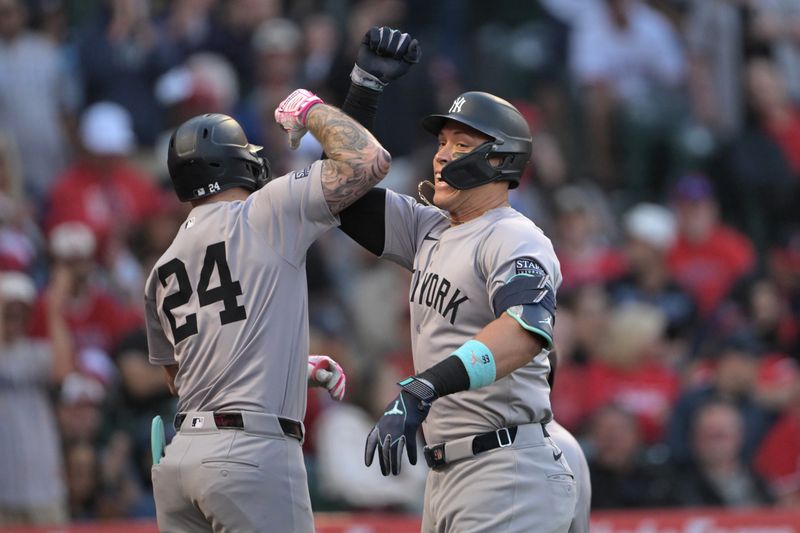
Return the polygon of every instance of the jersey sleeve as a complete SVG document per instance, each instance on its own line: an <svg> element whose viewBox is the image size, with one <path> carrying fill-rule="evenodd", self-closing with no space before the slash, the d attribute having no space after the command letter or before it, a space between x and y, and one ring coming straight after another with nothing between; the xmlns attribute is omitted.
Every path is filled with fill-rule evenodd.
<svg viewBox="0 0 800 533"><path fill-rule="evenodd" d="M412 270L415 255L420 242L424 239L427 233L443 220L443 216L439 210L419 203L412 197L387 190L385 201L385 242L382 257L396 263L406 269Z"/></svg>
<svg viewBox="0 0 800 533"><path fill-rule="evenodd" d="M145 300L145 324L149 356L149 360L151 364L165 366L178 364L174 356L174 348L164 331L158 315L158 309L155 282L156 284L155 268L146 283Z"/></svg>
<svg viewBox="0 0 800 533"><path fill-rule="evenodd" d="M555 293L562 283L560 266L550 241L539 228L532 224L521 224L515 220L499 223L479 249L478 256L479 268L484 275L490 303L492 302L500 289L512 278L520 274L539 274L542 270L548 276L550 289Z"/></svg>
<svg viewBox="0 0 800 533"><path fill-rule="evenodd" d="M264 187L252 194L249 200L250 204L247 213L248 221L256 232L264 236L270 246L289 262L297 266L302 262L309 247L320 235L329 229L339 225L339 217L332 214L323 193L321 178L322 161L316 161L311 166L299 171L294 171L271 181Z"/></svg>

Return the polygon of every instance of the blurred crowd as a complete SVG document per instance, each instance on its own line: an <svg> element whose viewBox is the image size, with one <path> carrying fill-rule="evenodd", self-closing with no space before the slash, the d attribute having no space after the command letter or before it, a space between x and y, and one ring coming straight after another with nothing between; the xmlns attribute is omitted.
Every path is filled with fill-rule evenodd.
<svg viewBox="0 0 800 533"><path fill-rule="evenodd" d="M382 185L411 195L429 177L435 141L418 127L421 116L446 109L463 90L488 90L513 102L529 120L534 136L533 164L511 201L551 237L564 272L555 327L559 363L552 395L555 417L578 437L590 462L595 507L800 505L800 1L794 0L284 0L0 0L0 419L0 524L154 517L150 480L149 426L154 414L171 421L175 407L160 369L149 365L142 323L143 280L189 211L173 195L166 170L166 140L177 123L202 112L222 112L238 118L253 143L265 146L275 175L304 167L320 156L320 146L309 135L294 153L271 117L276 104L297 87L308 88L335 106L343 101L359 41L370 25L392 25L420 39L424 58L406 77L384 90L375 133L394 158L391 172ZM346 401L337 405L317 389L310 391L305 448L314 509L420 512L425 470L421 464L390 480L362 465L364 439L402 377L412 373L407 296L409 274L362 251L338 231L329 232L309 251L308 260L312 352L333 355L349 373Z"/></svg>

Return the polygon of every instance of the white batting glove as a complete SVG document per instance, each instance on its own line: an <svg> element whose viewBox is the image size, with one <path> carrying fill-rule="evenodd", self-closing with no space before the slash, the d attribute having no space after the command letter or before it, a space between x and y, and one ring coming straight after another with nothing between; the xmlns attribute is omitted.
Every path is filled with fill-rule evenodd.
<svg viewBox="0 0 800 533"><path fill-rule="evenodd" d="M329 357L324 355L309 355L307 373L309 384L311 386L321 386L326 388L333 399L339 401L343 399L346 387L346 376L342 368L336 361Z"/></svg>
<svg viewBox="0 0 800 533"><path fill-rule="evenodd" d="M308 112L314 105L324 103L322 99L317 96L313 93L304 89L297 89L281 102L276 109L274 114L276 122L289 134L289 141L291 149L296 149L299 145L301 139L307 131L306 120Z"/></svg>

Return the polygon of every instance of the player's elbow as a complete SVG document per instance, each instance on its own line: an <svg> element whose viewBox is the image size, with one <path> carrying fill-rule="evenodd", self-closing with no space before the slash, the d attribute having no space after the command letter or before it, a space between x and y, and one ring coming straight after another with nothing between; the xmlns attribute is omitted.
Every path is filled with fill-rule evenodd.
<svg viewBox="0 0 800 533"><path fill-rule="evenodd" d="M384 148L376 142L374 153L370 163L371 177L374 183L381 181L389 172L391 165L391 154Z"/></svg>

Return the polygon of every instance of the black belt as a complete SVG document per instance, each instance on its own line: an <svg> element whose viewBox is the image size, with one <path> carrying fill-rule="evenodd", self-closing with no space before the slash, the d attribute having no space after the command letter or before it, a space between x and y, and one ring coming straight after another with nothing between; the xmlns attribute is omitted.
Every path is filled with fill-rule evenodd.
<svg viewBox="0 0 800 533"><path fill-rule="evenodd" d="M423 451L426 462L432 470L438 470L451 463L498 448L507 447L513 443L517 435L517 426L509 426L492 431L446 443L442 443L432 446L426 446ZM543 423L542 430L545 437L550 437Z"/></svg>
<svg viewBox="0 0 800 533"><path fill-rule="evenodd" d="M215 412L213 415L215 425L219 428L224 429L245 429L242 413L233 412ZM287 418L277 417L280 425L285 435L303 441L303 429L301 423ZM178 413L175 418L174 423L176 431L180 430L181 426L187 415L184 413Z"/></svg>

